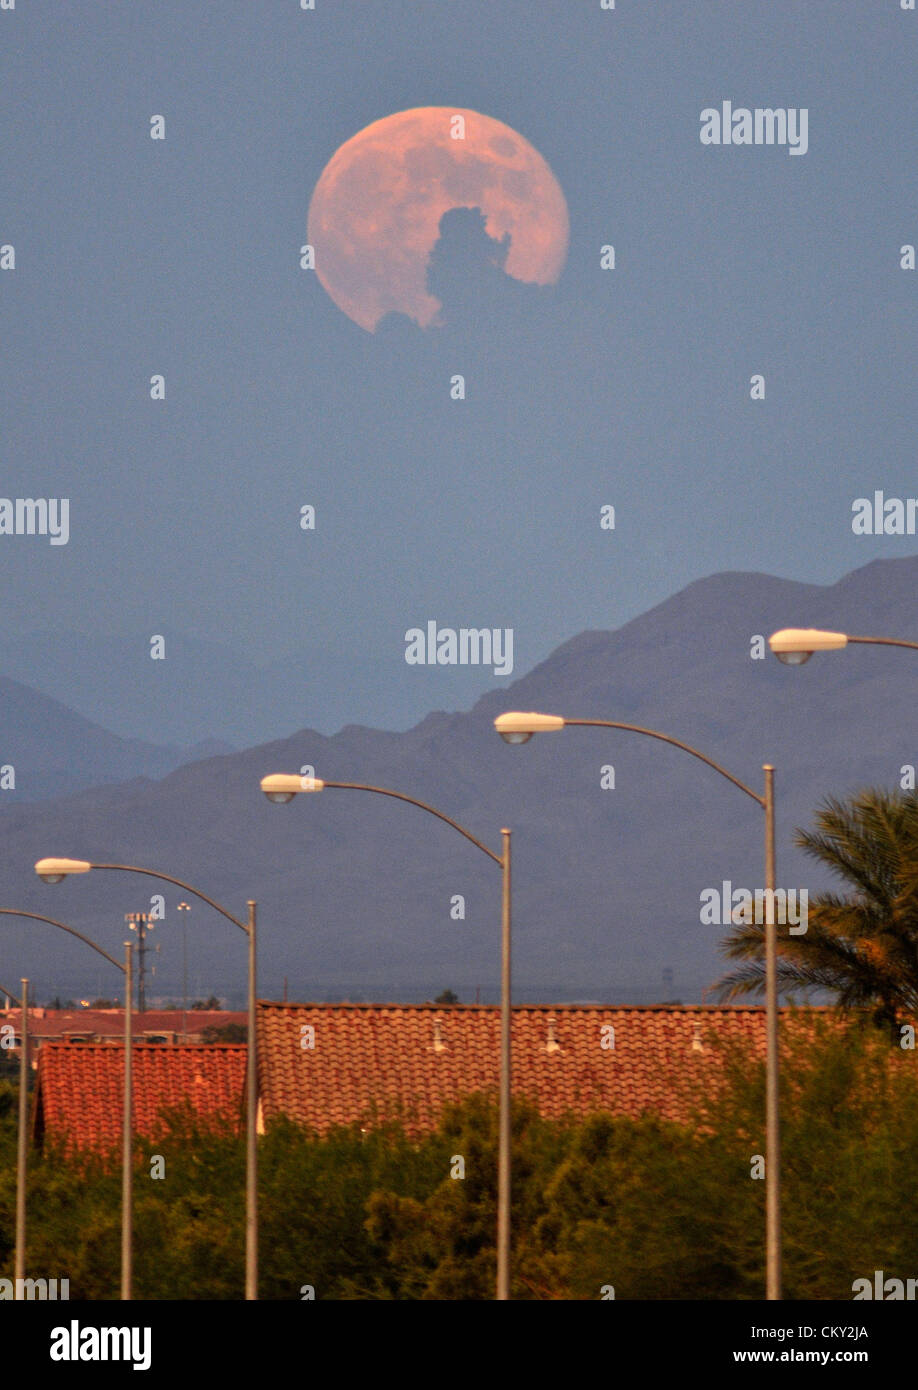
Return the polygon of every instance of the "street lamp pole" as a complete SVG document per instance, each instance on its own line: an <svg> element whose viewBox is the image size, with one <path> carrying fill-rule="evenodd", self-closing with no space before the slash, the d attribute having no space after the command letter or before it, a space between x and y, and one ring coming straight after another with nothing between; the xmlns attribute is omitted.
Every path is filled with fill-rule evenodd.
<svg viewBox="0 0 918 1390"><path fill-rule="evenodd" d="M258 1215L257 1166L257 1106L258 1102L256 1036L256 902L248 899L248 989L247 1006L248 1010L247 1093L246 1160L246 1300L253 1301L258 1299Z"/></svg>
<svg viewBox="0 0 918 1390"><path fill-rule="evenodd" d="M775 917L776 861L775 842L774 767L765 764L765 876L766 1019L766 1271L767 1299L780 1301L782 1294L781 1192L780 1170L781 1154L780 1133L778 1006L777 975L777 935Z"/></svg>
<svg viewBox="0 0 918 1390"><path fill-rule="evenodd" d="M133 1069L132 1002L133 990L132 967L133 943L127 940L124 944L125 954L124 975L125 990L124 1011L124 1090L123 1113L122 1208L121 1301L130 1301L133 1295L132 1242L133 1229L133 1145L132 1141L133 1111L133 1097L132 1074Z"/></svg>
<svg viewBox="0 0 918 1390"><path fill-rule="evenodd" d="M256 975L256 925L255 902L248 901L248 922L242 922L216 901L198 889L171 875L134 865L108 864L62 858L46 858L36 862L35 871L45 882L60 882L69 875L98 870L137 873L170 883L204 902L246 934L248 938L248 1010L246 1155L246 1300L258 1300L257 1114L253 1096L257 1104L257 1054L255 997Z"/></svg>
<svg viewBox="0 0 918 1390"><path fill-rule="evenodd" d="M16 1227L15 1236L14 1282L14 1298L25 1298L22 1282L25 1276L26 1238L26 1193L27 1171L28 1107L28 1028L29 978L21 978L21 991L20 1063L17 1150Z"/></svg>
<svg viewBox="0 0 918 1390"><path fill-rule="evenodd" d="M852 644L887 646L918 650L918 642L906 639L854 635L819 629L780 629L769 637L769 646L774 655L786 665L799 666L807 662L814 653L842 649ZM769 1116L771 1112L771 1097L769 1092ZM770 1170L765 1177L770 1181Z"/></svg>
<svg viewBox="0 0 918 1390"><path fill-rule="evenodd" d="M27 1131L28 1117L27 1094L28 1070L28 982L26 978L22 982L22 1013L20 1069L20 1088L18 1116L16 1222L14 1272L16 1281L25 1278L26 1234L27 1159ZM99 945L74 928L44 915L0 907L0 915L21 917L46 923L78 938L123 972L126 968ZM122 1297L125 1277L130 1285L131 1248L129 1235L125 1262L124 1224L125 1206L123 1197L122 1208ZM122 1174L123 1190L131 1191L130 1143L126 1147L127 1161ZM129 1066L129 1051L127 1045L129 1034L129 1010L125 1012L126 1066ZM18 1281L13 1289L17 1299L22 1285Z"/></svg>
<svg viewBox="0 0 918 1390"><path fill-rule="evenodd" d="M766 1298L773 1301L782 1299L781 1264L781 1240L780 1129L777 967L777 938L774 905L776 881L774 769L770 764L763 765L764 793L760 795L718 763L686 742L656 730L620 721L596 719L575 719L532 712L506 712L493 721L497 731L507 743L524 744L536 733L557 731L569 726L610 728L638 734L675 746L706 764L759 804L765 814L765 873L766 1053Z"/></svg>
<svg viewBox="0 0 918 1390"><path fill-rule="evenodd" d="M511 864L510 851L511 830L503 828L502 833L502 922L501 945L501 1046L499 1111L497 1289L497 1301L507 1301L510 1297L511 1240L511 1170L512 1136L511 1086L512 1070L511 1041Z"/></svg>
<svg viewBox="0 0 918 1390"><path fill-rule="evenodd" d="M502 852L499 856L458 822L429 804L407 794L373 785L331 781L288 774L272 774L261 778L261 789L270 801L288 803L299 793L313 793L329 788L372 792L406 802L434 816L452 827L498 865L502 874L500 1063L499 1096L497 1265L497 1301L510 1299L511 1231L511 1105L512 1083L511 1022L511 830L502 828Z"/></svg>

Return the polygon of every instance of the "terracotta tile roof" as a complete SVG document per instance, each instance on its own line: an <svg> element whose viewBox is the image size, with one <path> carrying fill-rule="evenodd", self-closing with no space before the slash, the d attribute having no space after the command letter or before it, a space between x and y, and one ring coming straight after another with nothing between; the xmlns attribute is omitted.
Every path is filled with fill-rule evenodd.
<svg viewBox="0 0 918 1390"><path fill-rule="evenodd" d="M444 1104L476 1091L497 1093L499 1057L499 1008L492 1006L309 1004L258 1003L259 1074L263 1117L266 1124L280 1114L323 1132L331 1125L401 1116L413 1133L434 1125ZM759 1058L765 1054L765 1016L763 1007L660 1006L646 1007L561 1006L514 1006L512 1012L513 1093L533 1100L545 1116L556 1117L569 1110L581 1115L600 1108L635 1116L646 1110L676 1121L688 1118L692 1090L713 1085L723 1061L715 1040L749 1042ZM797 1010L799 1021L826 1009ZM301 1047L301 1040L310 1041L309 1027L314 1029L314 1047ZM782 1010L782 1027L789 1027L788 1011Z"/></svg>
<svg viewBox="0 0 918 1390"><path fill-rule="evenodd" d="M42 1047L38 1056L37 1077L32 1112L33 1136L40 1144L47 1136L78 1148L110 1149L120 1142L123 1117L123 1047L112 1044L74 1044L49 1042ZM246 1046L226 1044L188 1044L178 1045L136 1044L133 1050L133 1108L135 1133L148 1137L156 1131L161 1110L189 1103L199 1116L222 1116L238 1124L242 1116L246 1054Z"/></svg>

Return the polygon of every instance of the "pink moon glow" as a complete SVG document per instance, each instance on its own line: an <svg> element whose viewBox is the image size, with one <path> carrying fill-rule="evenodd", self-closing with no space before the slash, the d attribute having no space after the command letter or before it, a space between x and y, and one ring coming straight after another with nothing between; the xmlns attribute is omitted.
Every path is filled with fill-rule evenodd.
<svg viewBox="0 0 918 1390"><path fill-rule="evenodd" d="M426 290L427 259L438 239L440 217L452 207L478 207L485 216L487 236L499 239L509 232L511 241L504 269L517 280L542 285L558 280L568 248L569 220L564 193L546 161L528 141L506 124L477 112L455 107L420 107L396 113L374 122L343 143L325 167L314 190L308 213L307 236L315 250L316 272L327 293L346 314L370 332L390 310L408 315L424 328L436 323L440 302ZM465 119L464 138L452 138L456 116Z"/></svg>

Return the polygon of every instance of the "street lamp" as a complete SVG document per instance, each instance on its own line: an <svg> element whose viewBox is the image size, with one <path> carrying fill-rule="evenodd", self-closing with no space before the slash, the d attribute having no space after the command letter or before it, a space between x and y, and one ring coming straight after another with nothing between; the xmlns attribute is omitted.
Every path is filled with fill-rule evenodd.
<svg viewBox="0 0 918 1390"><path fill-rule="evenodd" d="M769 645L774 655L785 664L793 666L805 664L814 652L843 648L850 640L845 634L815 629L784 629L773 634L769 639Z"/></svg>
<svg viewBox="0 0 918 1390"><path fill-rule="evenodd" d="M76 937L101 955L125 975L124 1046L125 1051L122 1174L122 1218L121 1299L132 1299L132 1207L133 1185L132 1142L132 1076L131 985L132 941L125 942L125 961L124 966L96 943L75 929L54 919L32 912L0 908L0 915L16 916L44 922ZM20 1040L20 1081L17 1156L17 1181L14 1292L17 1298L25 1275L26 1229L27 1129L28 1031L28 979L22 979L22 1024Z"/></svg>
<svg viewBox="0 0 918 1390"><path fill-rule="evenodd" d="M561 730L566 722L562 717L538 714L534 712L528 713L511 712L499 716L494 725L506 743L513 745L521 745L529 741L535 733Z"/></svg>
<svg viewBox="0 0 918 1390"><path fill-rule="evenodd" d="M816 629L782 629L769 637L769 646L774 655L787 665L803 665L814 652L840 649L852 644L886 645L914 649L918 649L918 642L898 639L858 636Z"/></svg>
<svg viewBox="0 0 918 1390"><path fill-rule="evenodd" d="M258 1295L257 1128L256 982L256 903L252 900L247 901L248 915L246 923L239 920L220 904L198 889L171 875L134 865L104 864L81 860L51 857L38 860L34 869L42 880L49 883L59 883L69 876L96 870L120 871L143 874L174 885L204 902L245 933L248 939L248 1024L247 1069L246 1160L246 1300L256 1300Z"/></svg>
<svg viewBox="0 0 918 1390"><path fill-rule="evenodd" d="M429 813L452 827L496 863L502 872L501 987L501 1026L499 1104L497 1263L497 1300L504 1301L510 1298L511 1081L511 830L502 828L502 853L498 855L454 819L419 799L387 788L347 782L324 781L320 779L286 774L272 774L261 779L261 788L268 800L280 804L289 803L298 793L316 793L328 788L350 789L384 795L410 804Z"/></svg>
<svg viewBox="0 0 918 1390"><path fill-rule="evenodd" d="M766 1297L770 1300L781 1300L780 1130L777 971L777 944L775 924L775 835L774 768L769 764L763 765L765 794L759 794L712 759L689 744L659 731L623 722L597 719L572 719L533 712L512 711L502 714L493 721L496 729L506 743L520 744L528 741L534 733L558 731L570 725L617 729L653 738L681 749L709 766L759 804L765 814L765 891L766 1017Z"/></svg>

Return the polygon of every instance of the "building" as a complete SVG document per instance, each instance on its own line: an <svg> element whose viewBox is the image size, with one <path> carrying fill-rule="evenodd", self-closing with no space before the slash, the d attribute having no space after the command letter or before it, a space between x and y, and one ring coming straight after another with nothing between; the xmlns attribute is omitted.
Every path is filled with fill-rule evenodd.
<svg viewBox="0 0 918 1390"><path fill-rule="evenodd" d="M260 1003L258 1007L259 1132L282 1116L322 1133L337 1125L372 1125L399 1118L411 1134L435 1127L445 1106L475 1092L497 1098L499 1082L500 1009L494 1006ZM726 1059L739 1047L745 1056L765 1060L765 1008L693 1006L516 1005L512 1011L513 1096L530 1100L548 1119L601 1111L632 1117L647 1113L678 1123L689 1123L699 1098L713 1096L724 1080ZM33 1137L70 1137L78 1147L102 1147L119 1141L122 1114L123 1052L115 1035L107 1041L47 1041L40 1051L33 1114ZM164 1108L187 1104L198 1114L243 1122L245 1099L245 1045L138 1044L135 1049L134 1097L138 1133L151 1135ZM782 1040L792 1049L796 1033L804 1047L819 1019L841 1022L833 1008L781 1009Z"/></svg>
<svg viewBox="0 0 918 1390"><path fill-rule="evenodd" d="M412 1133L435 1126L445 1104L477 1091L497 1097L499 1080L500 1009L495 1006L258 1003L260 1129L282 1114L322 1132L336 1124L371 1124L398 1116ZM645 1112L685 1123L700 1092L710 1093L723 1072L725 1044L747 1045L758 1059L766 1055L764 1007L659 1006L641 1007L516 1005L512 1010L512 1087L514 1097L527 1097L549 1118L601 1110L633 1117ZM802 1025L827 1009L799 1010L796 1025L782 1009L782 1028Z"/></svg>
<svg viewBox="0 0 918 1390"><path fill-rule="evenodd" d="M55 1042L117 1044L123 1040L124 1016L121 1008L101 1009L55 1010L30 1006L28 1013L30 1059L34 1068L37 1053L46 1042ZM203 1042L209 1030L226 1028L232 1024L241 1029L247 1026L247 1013L207 1010L178 1010L134 1012L133 1028L136 1041L167 1044ZM8 1008L0 1017L0 1026L12 1027L11 1043L18 1049L21 1027L21 1008Z"/></svg>

